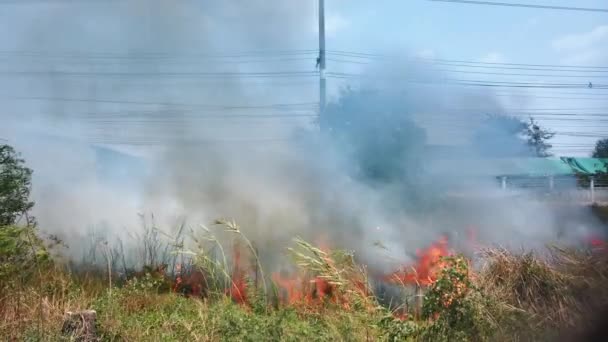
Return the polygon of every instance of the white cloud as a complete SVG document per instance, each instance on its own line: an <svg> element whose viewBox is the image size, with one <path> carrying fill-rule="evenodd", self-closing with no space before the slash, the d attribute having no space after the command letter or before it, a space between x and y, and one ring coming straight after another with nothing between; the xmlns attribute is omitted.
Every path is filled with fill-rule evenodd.
<svg viewBox="0 0 608 342"><path fill-rule="evenodd" d="M479 59L479 62L488 63L502 63L506 62L506 60L503 55L497 52L490 52Z"/></svg>
<svg viewBox="0 0 608 342"><path fill-rule="evenodd" d="M335 13L326 14L325 22L326 36L334 38L337 34L346 29L350 26L350 22L343 16L339 14ZM316 20L312 27L312 31L317 34L319 30L318 28L318 24Z"/></svg>
<svg viewBox="0 0 608 342"><path fill-rule="evenodd" d="M540 21L541 20L537 17L533 17L529 19L525 22L525 24L526 26L531 27L535 27L539 25Z"/></svg>
<svg viewBox="0 0 608 342"><path fill-rule="evenodd" d="M561 55L561 62L571 64L592 64L603 63L608 60L608 25L601 25L588 32L570 34L557 38L552 42L552 46L555 51Z"/></svg>
<svg viewBox="0 0 608 342"><path fill-rule="evenodd" d="M588 48L600 43L608 41L608 25L603 25L597 27L591 31L582 33L570 34L564 36L557 39L553 42L553 47L558 51L564 51L582 49Z"/></svg>
<svg viewBox="0 0 608 342"><path fill-rule="evenodd" d="M326 32L330 37L335 35L339 32L344 30L348 28L350 24L349 21L342 16L337 14L330 14L326 19Z"/></svg>
<svg viewBox="0 0 608 342"><path fill-rule="evenodd" d="M416 57L423 59L431 59L436 57L435 51L434 51L430 49L422 49L424 50L417 51L415 55L416 55Z"/></svg>

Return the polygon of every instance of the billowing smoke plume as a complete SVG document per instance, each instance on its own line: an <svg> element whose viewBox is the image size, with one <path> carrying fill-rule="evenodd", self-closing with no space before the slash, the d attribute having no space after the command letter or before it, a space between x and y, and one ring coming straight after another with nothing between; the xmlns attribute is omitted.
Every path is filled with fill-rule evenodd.
<svg viewBox="0 0 608 342"><path fill-rule="evenodd" d="M548 206L527 197L505 198L492 177L474 177L473 165L430 149L432 143L463 145L472 127L455 127L438 114L476 119L467 108L502 115L502 110L491 94L472 96L440 83L443 75L423 69L403 54L403 59L371 65L365 70L341 70L359 75L332 88L332 100L320 122L323 132L318 134L311 122L316 111L315 55L302 50L315 46L314 9L309 3L272 1L223 1L210 4L197 1L130 1L110 5L54 6L20 9L17 40L4 42L7 48L24 53L6 56L8 67L16 71L1 84L6 101L2 114L2 134L24 154L35 173L36 214L42 229L62 233L70 245L86 237L91 226L103 227L108 235L133 236L138 229L138 212L154 213L162 227L176 224L185 219L192 228L220 217L234 218L259 247L264 258L273 258L295 235L311 239L325 235L335 247L353 248L370 263L376 264L383 252L372 247L378 242L386 247L391 258L406 261L414 249L446 232L458 237L474 226L483 240L501 243L542 243L555 236L561 218ZM117 182L100 179L100 147L126 152L140 161ZM117 171L130 162L109 160L101 166ZM458 148L463 156L477 156L477 148ZM493 133L483 137L492 143ZM493 144L496 149L513 147Z"/></svg>

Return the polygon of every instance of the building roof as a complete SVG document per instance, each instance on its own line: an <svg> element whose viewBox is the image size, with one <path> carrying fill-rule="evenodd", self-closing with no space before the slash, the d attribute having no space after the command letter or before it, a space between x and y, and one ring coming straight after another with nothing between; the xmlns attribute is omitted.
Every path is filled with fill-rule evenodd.
<svg viewBox="0 0 608 342"><path fill-rule="evenodd" d="M608 159L604 158L578 158L562 157L561 160L571 168L575 173L582 174L589 174L587 175L595 174L603 172L607 172Z"/></svg>
<svg viewBox="0 0 608 342"><path fill-rule="evenodd" d="M608 164L608 159L559 157L547 158L466 158L458 157L456 158L431 158L425 161L427 171L431 173L436 172L441 172L447 170L453 170L466 176L475 177L499 177L503 176L512 177L532 177L559 176L573 176L579 174L593 175L602 172L607 172L606 164Z"/></svg>

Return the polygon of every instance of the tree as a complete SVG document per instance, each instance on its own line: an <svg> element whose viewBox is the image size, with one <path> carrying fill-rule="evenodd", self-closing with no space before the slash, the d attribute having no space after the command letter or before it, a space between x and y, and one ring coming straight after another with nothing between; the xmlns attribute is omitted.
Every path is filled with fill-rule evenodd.
<svg viewBox="0 0 608 342"><path fill-rule="evenodd" d="M608 138L604 138L597 141L594 149L592 155L593 158L608 158Z"/></svg>
<svg viewBox="0 0 608 342"><path fill-rule="evenodd" d="M29 217L28 213L35 204L29 200L31 184L31 180L32 170L28 168L24 165L25 161L21 157L10 145L0 145L0 227L12 225L18 222L21 217L25 216L28 224L33 223L33 218Z"/></svg>
<svg viewBox="0 0 608 342"><path fill-rule="evenodd" d="M555 136L555 133L543 128L530 116L526 129L525 133L527 140L528 145L532 150L534 154L538 157L548 157L552 155L549 151L553 146L547 142Z"/></svg>

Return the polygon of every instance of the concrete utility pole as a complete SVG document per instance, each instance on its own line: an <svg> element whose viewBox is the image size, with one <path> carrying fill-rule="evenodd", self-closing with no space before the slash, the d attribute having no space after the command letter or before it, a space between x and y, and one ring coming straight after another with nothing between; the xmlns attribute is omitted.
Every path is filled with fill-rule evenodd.
<svg viewBox="0 0 608 342"><path fill-rule="evenodd" d="M320 129L324 131L323 122L323 117L325 109L326 101L326 77L325 73L326 67L325 35L325 0L319 0L319 51L318 62L320 79L319 88L319 121Z"/></svg>

